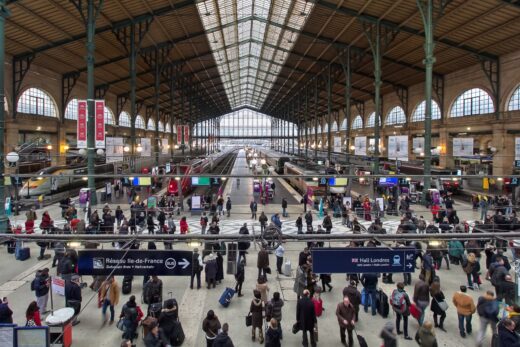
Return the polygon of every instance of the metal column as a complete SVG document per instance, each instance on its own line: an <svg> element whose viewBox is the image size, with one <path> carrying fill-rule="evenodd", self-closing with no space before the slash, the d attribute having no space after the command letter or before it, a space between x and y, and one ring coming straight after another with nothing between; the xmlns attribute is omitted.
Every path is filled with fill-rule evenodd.
<svg viewBox="0 0 520 347"><path fill-rule="evenodd" d="M351 117L351 90L352 86L351 79L352 75L351 70L351 52L350 47L345 51L346 55L344 60L342 61L343 69L345 76L345 118L347 121L347 125L345 131L346 155L346 164L348 168L348 173L353 175L353 168L350 162L350 130L352 122ZM348 196L351 192L352 178L348 178L348 182L347 186Z"/></svg>
<svg viewBox="0 0 520 347"><path fill-rule="evenodd" d="M315 139L314 156L315 160L317 159L318 139L317 131L318 129L318 79L319 78L315 77L315 85L314 106L314 110L315 130Z"/></svg>
<svg viewBox="0 0 520 347"><path fill-rule="evenodd" d="M305 158L308 159L308 141L309 143L308 132L309 127L308 118L309 107L308 98L308 89L306 85L305 90L305 111L304 115L305 133Z"/></svg>
<svg viewBox="0 0 520 347"><path fill-rule="evenodd" d="M331 161L332 141L332 134L331 132L332 122L332 73L331 69L332 69L331 65L328 66L327 85L327 114L328 112L327 119L328 127L327 140L328 144L327 149L327 158L330 166Z"/></svg>
<svg viewBox="0 0 520 347"><path fill-rule="evenodd" d="M5 69L3 67L0 71L0 154L2 157L2 162L0 162L0 233L7 233L8 219L5 212L5 190L4 171L5 151L4 147L5 137L5 108L4 73ZM0 66L4 67L5 59L5 21L8 16L10 16L10 12L5 3L5 0L0 0Z"/></svg>

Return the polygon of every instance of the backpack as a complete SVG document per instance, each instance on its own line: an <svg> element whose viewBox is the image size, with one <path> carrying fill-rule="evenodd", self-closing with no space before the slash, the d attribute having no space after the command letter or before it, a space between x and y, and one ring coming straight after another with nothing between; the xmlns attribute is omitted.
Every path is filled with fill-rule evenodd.
<svg viewBox="0 0 520 347"><path fill-rule="evenodd" d="M146 284L144 288L143 297L143 299L144 303L149 304L155 303L159 301L160 301L160 295L161 297L160 289L160 285L157 283L153 283L155 282L151 281L147 283Z"/></svg>
<svg viewBox="0 0 520 347"><path fill-rule="evenodd" d="M407 306L406 301L406 293L398 290L394 290L391 297L391 302L394 310L398 313L403 314L406 310Z"/></svg>
<svg viewBox="0 0 520 347"><path fill-rule="evenodd" d="M35 291L36 290L38 285L37 281L40 279L36 278L31 282L31 283L30 287L31 291Z"/></svg>
<svg viewBox="0 0 520 347"><path fill-rule="evenodd" d="M136 322L138 317L138 313L136 308L132 307L126 307L124 314L126 319L132 322Z"/></svg>

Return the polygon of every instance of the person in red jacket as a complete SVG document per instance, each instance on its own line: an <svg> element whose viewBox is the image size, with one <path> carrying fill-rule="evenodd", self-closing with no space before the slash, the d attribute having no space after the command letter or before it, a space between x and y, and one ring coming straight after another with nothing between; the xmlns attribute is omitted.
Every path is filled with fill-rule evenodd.
<svg viewBox="0 0 520 347"><path fill-rule="evenodd" d="M313 304L314 304L316 316L319 317L322 315L323 309L323 302L320 296L321 290L318 289L314 294L312 300Z"/></svg>
<svg viewBox="0 0 520 347"><path fill-rule="evenodd" d="M183 234L187 234L189 229L187 221L185 216L183 216L180 221L180 233Z"/></svg>
<svg viewBox="0 0 520 347"><path fill-rule="evenodd" d="M41 229L45 232L49 232L53 224L53 222L48 212L46 211L45 211L42 216L42 220L40 225L40 229Z"/></svg>
<svg viewBox="0 0 520 347"><path fill-rule="evenodd" d="M36 302L37 301L32 301L29 305L26 311L26 326L42 326L39 310L39 308Z"/></svg>

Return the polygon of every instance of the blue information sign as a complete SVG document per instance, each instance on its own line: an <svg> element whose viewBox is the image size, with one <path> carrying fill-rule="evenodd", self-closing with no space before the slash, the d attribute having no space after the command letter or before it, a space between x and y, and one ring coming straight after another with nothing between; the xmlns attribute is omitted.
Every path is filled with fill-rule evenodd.
<svg viewBox="0 0 520 347"><path fill-rule="evenodd" d="M312 250L312 260L313 272L321 274L326 273L405 273L414 272L415 268L415 249L411 248L401 248L393 250L385 248L319 248Z"/></svg>
<svg viewBox="0 0 520 347"><path fill-rule="evenodd" d="M78 267L79 275L106 276L110 274L117 275L130 275L139 276L150 275L173 276L190 276L192 271L191 262L193 253L189 251L128 250L124 250L85 250L77 252L79 256Z"/></svg>

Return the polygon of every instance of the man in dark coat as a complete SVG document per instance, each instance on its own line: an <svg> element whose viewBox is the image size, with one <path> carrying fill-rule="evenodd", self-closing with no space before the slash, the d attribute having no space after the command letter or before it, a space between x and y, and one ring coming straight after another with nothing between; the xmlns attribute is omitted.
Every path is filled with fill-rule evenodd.
<svg viewBox="0 0 520 347"><path fill-rule="evenodd" d="M262 249L259 251L257 261L258 274L258 278L260 278L262 274L267 277L267 274L266 270L269 266L269 255L267 251L265 246L262 246Z"/></svg>
<svg viewBox="0 0 520 347"><path fill-rule="evenodd" d="M344 288L343 291L343 296L349 298L350 302L354 307L355 311L355 319L356 323L358 321L359 309L361 302L361 294L357 288L356 281L351 279L350 284L350 285Z"/></svg>
<svg viewBox="0 0 520 347"><path fill-rule="evenodd" d="M315 347L316 343L314 335L314 331L317 321L314 304L310 298L310 292L307 290L303 290L303 297L297 301L296 319L297 323L302 331L303 335L302 343L304 347L309 347L307 332L310 332L311 347Z"/></svg>
<svg viewBox="0 0 520 347"><path fill-rule="evenodd" d="M77 317L81 310L81 306L82 298L80 283L80 275L73 274L70 281L65 281L65 293L66 307L74 308L74 318L73 325L79 324L80 322Z"/></svg>
<svg viewBox="0 0 520 347"><path fill-rule="evenodd" d="M244 263L246 263L246 252L249 248L250 246L250 242L248 241L239 241L238 244L239 255L238 257L238 261L239 263L242 258L244 259ZM247 227L247 223L243 223L245 224L240 228L239 233L241 235L249 235L249 232Z"/></svg>
<svg viewBox="0 0 520 347"><path fill-rule="evenodd" d="M238 263L237 268L237 270L235 276L236 281L235 292L237 292L238 296L239 297L243 296L242 291L242 286L245 279L245 260L243 259Z"/></svg>

